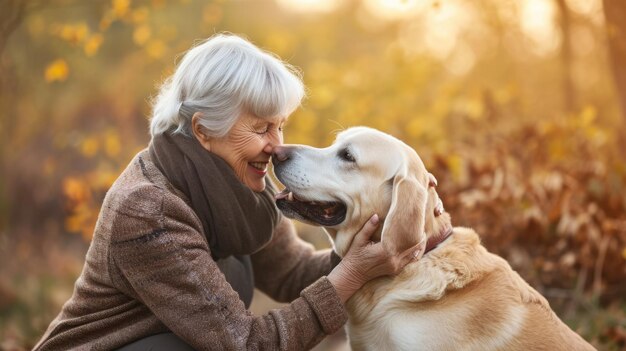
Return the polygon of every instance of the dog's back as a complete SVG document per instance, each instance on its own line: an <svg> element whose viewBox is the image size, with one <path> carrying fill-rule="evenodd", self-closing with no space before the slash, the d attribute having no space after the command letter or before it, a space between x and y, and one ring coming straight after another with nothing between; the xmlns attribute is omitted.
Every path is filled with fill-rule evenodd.
<svg viewBox="0 0 626 351"><path fill-rule="evenodd" d="M515 272L505 260L489 252L481 245L477 234L472 229L454 228L454 234L437 248L426 255L419 261L410 265L398 276L382 278L365 285L348 303L350 318L348 329L352 348L356 350L588 350L594 349L560 320L551 309L547 301Z"/></svg>

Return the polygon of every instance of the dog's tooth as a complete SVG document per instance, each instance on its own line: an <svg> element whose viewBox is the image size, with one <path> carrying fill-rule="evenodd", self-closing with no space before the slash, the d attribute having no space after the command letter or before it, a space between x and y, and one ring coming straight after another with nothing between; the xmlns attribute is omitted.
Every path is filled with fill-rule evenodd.
<svg viewBox="0 0 626 351"><path fill-rule="evenodd" d="M288 201L293 201L293 192L289 192L288 196L287 197Z"/></svg>

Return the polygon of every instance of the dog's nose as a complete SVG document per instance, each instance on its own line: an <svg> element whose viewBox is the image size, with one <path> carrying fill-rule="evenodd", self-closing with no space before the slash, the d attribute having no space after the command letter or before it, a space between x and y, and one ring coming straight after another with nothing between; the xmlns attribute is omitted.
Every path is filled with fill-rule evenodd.
<svg viewBox="0 0 626 351"><path fill-rule="evenodd" d="M291 151L288 147L280 146L276 146L273 148L272 157L272 162L275 166L276 165L289 159L290 157Z"/></svg>

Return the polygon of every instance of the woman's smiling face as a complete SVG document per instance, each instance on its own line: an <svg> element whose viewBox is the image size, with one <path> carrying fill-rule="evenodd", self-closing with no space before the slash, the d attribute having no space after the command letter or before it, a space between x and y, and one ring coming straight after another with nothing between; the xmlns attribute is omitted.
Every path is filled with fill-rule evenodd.
<svg viewBox="0 0 626 351"><path fill-rule="evenodd" d="M265 188L265 177L274 146L283 144L283 126L287 117L261 118L248 114L242 114L225 137L217 138L210 138L198 134L203 128L197 123L193 123L193 132L204 148L223 159L231 166L239 180L255 192L262 192Z"/></svg>

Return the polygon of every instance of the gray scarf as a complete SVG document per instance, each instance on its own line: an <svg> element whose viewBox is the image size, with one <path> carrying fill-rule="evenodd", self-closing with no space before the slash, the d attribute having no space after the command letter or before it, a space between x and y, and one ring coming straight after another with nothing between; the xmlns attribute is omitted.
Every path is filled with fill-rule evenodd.
<svg viewBox="0 0 626 351"><path fill-rule="evenodd" d="M195 138L167 132L153 137L149 147L150 156L155 164L172 184L176 188L185 194L191 203L191 207L201 220L204 232L210 247L211 253L221 271L248 308L251 301L254 287L254 279L249 255L258 251L270 241L275 227L279 219L278 211L274 202L275 189L270 179L266 178L266 189L259 193L254 192L239 180L230 166L221 158L205 150Z"/></svg>

